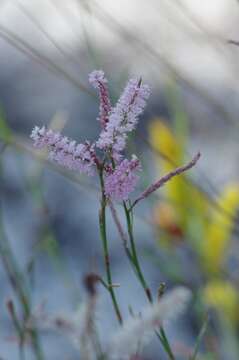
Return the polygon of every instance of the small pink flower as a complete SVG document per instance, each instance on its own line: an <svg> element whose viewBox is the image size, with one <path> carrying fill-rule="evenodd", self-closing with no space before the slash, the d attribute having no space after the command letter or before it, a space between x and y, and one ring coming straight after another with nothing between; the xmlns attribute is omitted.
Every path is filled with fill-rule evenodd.
<svg viewBox="0 0 239 360"><path fill-rule="evenodd" d="M40 128L39 127L35 127L32 132L31 137L34 141L34 146L38 148L47 148L49 152L49 159L58 163L63 166L72 170L77 170L81 172L86 173L93 176L94 172L95 159L94 156L94 144L92 145L87 141L83 144L77 144L76 141L71 140L68 138L63 136L59 133L56 133L51 130L52 129L48 130L44 127Z"/></svg>
<svg viewBox="0 0 239 360"><path fill-rule="evenodd" d="M105 127L102 131L100 135L99 139L96 144L98 148L103 149L110 148L115 155L119 154L125 147L126 143L127 133L135 129L137 124L139 115L143 112L148 98L150 93L149 87L146 85L142 85L141 80L131 79L126 86L122 94L115 107L111 111L108 121Z"/></svg>
<svg viewBox="0 0 239 360"><path fill-rule="evenodd" d="M108 82L102 70L96 70L89 74L89 81L93 86L94 88L98 89L99 93L100 101L100 107L98 121L99 119L102 128L104 129L109 119L109 115L111 110L111 104L108 91L107 82Z"/></svg>
<svg viewBox="0 0 239 360"><path fill-rule="evenodd" d="M105 177L105 194L110 197L114 200L127 200L130 193L134 191L137 182L140 177L134 173L140 169L140 165L139 161L136 156L133 155L131 160L125 159L116 167L114 171Z"/></svg>

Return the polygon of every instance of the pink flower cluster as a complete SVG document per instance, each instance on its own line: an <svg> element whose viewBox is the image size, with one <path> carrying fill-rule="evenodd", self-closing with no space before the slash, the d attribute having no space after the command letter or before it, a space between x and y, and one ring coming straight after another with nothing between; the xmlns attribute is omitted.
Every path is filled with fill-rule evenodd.
<svg viewBox="0 0 239 360"><path fill-rule="evenodd" d="M76 170L89 175L94 175L95 154L94 145L92 145L87 141L83 144L76 144L76 141L71 140L66 137L61 135L60 133L54 132L50 129L48 130L44 127L40 128L36 126L31 133L31 137L34 141L34 146L38 148L48 148L49 152L48 158L54 161L67 168L71 170Z"/></svg>
<svg viewBox="0 0 239 360"><path fill-rule="evenodd" d="M108 175L105 180L105 191L106 195L115 200L127 200L129 195L134 189L139 177L134 173L138 170L140 170L140 163L137 157L133 155L131 160L125 159L119 163L119 165L114 169L113 173Z"/></svg>
<svg viewBox="0 0 239 360"><path fill-rule="evenodd" d="M116 105L112 110L109 115L109 119L105 127L100 134L99 139L96 144L100 149L110 149L112 152L112 156L117 160L121 157L121 153L124 149L126 144L127 133L135 129L138 121L138 117L143 111L150 93L149 87L146 85L142 85L141 80L131 79L126 86L121 96Z"/></svg>
<svg viewBox="0 0 239 360"><path fill-rule="evenodd" d="M93 86L95 88L99 90L100 104L99 115L98 119L100 122L102 128L105 128L109 118L109 116L111 109L111 104L109 96L107 84L108 82L104 75L104 72L101 70L94 70L89 76L89 81Z"/></svg>
<svg viewBox="0 0 239 360"><path fill-rule="evenodd" d="M34 146L38 148L47 148L49 152L49 158L63 166L72 170L76 170L91 175L95 173L95 169L103 171L105 186L105 194L115 200L126 200L134 189L138 179L136 173L140 168L139 160L133 155L131 160L125 159L122 160L122 152L125 148L126 144L127 134L136 128L139 116L143 111L150 93L148 85L143 85L141 80L133 79L129 80L122 94L114 107L111 106L107 84L107 80L102 70L95 70L89 76L89 81L99 92L100 105L99 108L99 119L101 126L101 132L98 139L95 143L91 144L87 141L82 144L78 144L74 141L67 138L44 127L35 127L32 132L31 137L34 141ZM104 161L101 160L96 147L103 152ZM112 163L116 165L112 169ZM105 161L106 157L109 162Z"/></svg>

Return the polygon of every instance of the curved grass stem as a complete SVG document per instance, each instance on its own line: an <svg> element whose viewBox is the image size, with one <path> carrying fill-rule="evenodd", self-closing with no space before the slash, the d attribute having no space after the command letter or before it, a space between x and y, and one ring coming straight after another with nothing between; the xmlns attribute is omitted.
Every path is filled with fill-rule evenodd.
<svg viewBox="0 0 239 360"><path fill-rule="evenodd" d="M153 301L151 292L144 277L143 273L141 269L136 248L134 239L132 222L131 217L130 211L129 211L125 202L123 202L124 209L127 223L127 229L129 237L131 250L131 262L133 265L135 269L138 278L141 284L150 303Z"/></svg>
<svg viewBox="0 0 239 360"><path fill-rule="evenodd" d="M127 225L127 229L129 237L131 250L131 257L128 259L131 259L131 263L140 282L145 292L147 298L150 303L154 302L153 301L151 291L146 281L141 268L138 257L137 250L135 243L133 231L132 216L133 216L131 207L129 210L126 203L124 200L123 204ZM172 349L171 348L163 327L160 327L160 331L158 333L156 330L156 334L160 341L170 360L175 360Z"/></svg>

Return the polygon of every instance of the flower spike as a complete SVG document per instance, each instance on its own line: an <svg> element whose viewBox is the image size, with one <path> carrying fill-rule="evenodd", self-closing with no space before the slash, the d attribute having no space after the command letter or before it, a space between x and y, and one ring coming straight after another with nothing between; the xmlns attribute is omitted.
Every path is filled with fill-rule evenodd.
<svg viewBox="0 0 239 360"><path fill-rule="evenodd" d="M132 160L125 159L116 167L113 173L106 176L105 181L105 194L115 200L127 200L130 194L135 188L137 182L140 177L134 173L140 169L140 163L137 157L134 154L131 159Z"/></svg>
<svg viewBox="0 0 239 360"><path fill-rule="evenodd" d="M68 138L63 136L59 133L48 130L44 127L40 128L36 126L32 132L31 137L34 141L34 146L40 149L47 148L49 152L48 158L71 170L77 170L81 172L89 175L93 175L94 173L95 158L94 153L94 145L92 145L87 141L83 144L77 144L76 141L71 140Z"/></svg>
<svg viewBox="0 0 239 360"><path fill-rule="evenodd" d="M110 111L111 111L111 104L109 96L107 84L108 82L102 70L96 70L89 74L89 81L93 86L94 88L98 89L99 93L100 101L100 107L98 120L100 121L101 126L103 129L105 128L107 123L108 123Z"/></svg>
<svg viewBox="0 0 239 360"><path fill-rule="evenodd" d="M113 108L109 117L109 120L105 128L101 133L99 139L96 144L98 148L103 149L111 149L113 156L116 155L116 161L117 159L117 154L121 153L125 149L127 133L135 129L137 124L139 115L143 112L146 104L146 100L148 99L150 92L148 85L142 85L142 80L131 79L126 86L119 100L114 108Z"/></svg>

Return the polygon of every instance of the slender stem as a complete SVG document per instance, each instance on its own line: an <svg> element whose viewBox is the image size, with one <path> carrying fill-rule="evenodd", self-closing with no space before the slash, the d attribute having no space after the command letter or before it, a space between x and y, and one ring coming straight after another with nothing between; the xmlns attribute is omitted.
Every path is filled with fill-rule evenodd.
<svg viewBox="0 0 239 360"><path fill-rule="evenodd" d="M103 178L102 171L100 171L100 181L102 194L101 203L101 208L99 214L99 221L100 231L103 247L104 254L104 258L106 273L108 286L107 287L110 294L115 312L118 320L121 325L123 322L121 314L117 300L115 294L112 279L110 261L108 246L106 227L106 206L107 204L105 195L104 190L104 183Z"/></svg>
<svg viewBox="0 0 239 360"><path fill-rule="evenodd" d="M31 315L31 306L29 297L26 289L25 280L22 274L19 270L6 236L4 236L3 231L3 227L0 223L0 256L12 287L22 307L24 321L23 326L27 322ZM32 346L35 356L37 360L43 360L43 356L39 341L37 332L34 328L30 330L27 330L31 338ZM24 326L22 331L25 331Z"/></svg>
<svg viewBox="0 0 239 360"><path fill-rule="evenodd" d="M23 325L21 328L23 332L20 338L20 350L22 359L24 357L23 340L24 340L25 324L29 319L31 315L31 301L29 292L26 283L25 276L19 268L15 257L7 237L4 230L4 226L2 216L2 202L0 205L0 258L2 262L12 288L15 293L22 308L23 316ZM34 327L30 330L27 330L30 336L32 349L35 355L36 360L43 360L44 356L40 345L37 331ZM7 140L6 145L11 144L12 136L11 131L3 123L2 125L5 131L5 136L7 136ZM2 176L2 164L0 161L0 176ZM2 195L3 189L1 185L0 190L0 195Z"/></svg>
<svg viewBox="0 0 239 360"><path fill-rule="evenodd" d="M119 219L115 208L111 200L109 199L108 201L112 216L122 241L124 249L128 258L129 258L130 262L133 262L133 260L131 252L128 246L128 238L124 231Z"/></svg>
<svg viewBox="0 0 239 360"><path fill-rule="evenodd" d="M14 304L12 300L10 300L12 299L8 300L6 304L8 311L10 315L15 329L19 339L19 356L20 360L24 360L25 359L24 350L25 332L20 322L16 313Z"/></svg>
<svg viewBox="0 0 239 360"><path fill-rule="evenodd" d="M148 286L141 269L134 240L132 222L131 223L130 213L125 202L123 204L126 218L127 222L127 226L129 237L131 249L131 257L138 277L149 301L151 304L152 302L152 297L150 289Z"/></svg>
<svg viewBox="0 0 239 360"><path fill-rule="evenodd" d="M169 357L170 360L175 360L175 358L170 345L164 330L163 327L160 327L160 332L159 334L156 330L156 334L159 339L160 339L162 346L163 344L164 349L167 353Z"/></svg>
<svg viewBox="0 0 239 360"><path fill-rule="evenodd" d="M207 314L204 320L195 344L192 356L190 356L189 360L196 360L200 345L201 342L203 338L208 327L209 321L209 315Z"/></svg>
<svg viewBox="0 0 239 360"><path fill-rule="evenodd" d="M132 258L131 264L133 265L136 272L138 278L144 290L148 300L151 304L153 302L152 295L149 286L148 286L143 274L139 261L136 248L134 239L132 222L131 218L132 214L132 206L129 210L127 207L126 202L123 202L124 209L127 223L127 228L129 236L131 249L131 260ZM175 360L175 358L172 351L168 340L164 330L163 327L160 327L160 332L156 332L156 334L165 350L167 353L170 360Z"/></svg>

